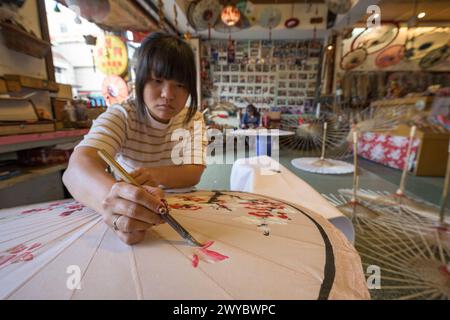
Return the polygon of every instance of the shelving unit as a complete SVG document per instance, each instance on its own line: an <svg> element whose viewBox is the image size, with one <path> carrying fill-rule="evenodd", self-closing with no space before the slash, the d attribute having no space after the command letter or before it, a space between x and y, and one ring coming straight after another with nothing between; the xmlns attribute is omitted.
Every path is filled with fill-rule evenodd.
<svg viewBox="0 0 450 320"><path fill-rule="evenodd" d="M10 152L34 148L54 145L63 143L67 143L79 140L88 132L88 129L75 129L73 130L63 130L45 133L31 134L8 136L0 137L0 154Z"/></svg>
<svg viewBox="0 0 450 320"><path fill-rule="evenodd" d="M309 41L296 41L280 40L274 41L274 45L269 41L252 40L234 41L231 55L235 58L229 59L230 47L228 42L215 40L205 43L203 47L203 59L209 63L209 71L203 84L204 92L210 92L211 96L221 102L230 102L239 107L243 107L252 102L256 107L263 108L277 107L281 108L300 107L305 105L314 98L319 59L315 56L319 51L321 47L312 48Z"/></svg>
<svg viewBox="0 0 450 320"><path fill-rule="evenodd" d="M0 190L8 188L20 183L27 181L31 179L57 172L63 170L67 168L67 162L62 164L58 164L49 166L32 168L28 169L25 173L5 180L0 180Z"/></svg>

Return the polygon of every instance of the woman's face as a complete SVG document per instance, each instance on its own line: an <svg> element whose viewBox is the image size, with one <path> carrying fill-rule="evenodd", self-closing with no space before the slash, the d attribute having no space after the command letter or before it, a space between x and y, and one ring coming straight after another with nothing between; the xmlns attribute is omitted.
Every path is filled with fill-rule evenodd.
<svg viewBox="0 0 450 320"><path fill-rule="evenodd" d="M167 123L172 118L182 111L185 105L189 95L187 88L182 84L174 80L169 80L152 77L146 84L143 91L144 101L152 116L158 121Z"/></svg>

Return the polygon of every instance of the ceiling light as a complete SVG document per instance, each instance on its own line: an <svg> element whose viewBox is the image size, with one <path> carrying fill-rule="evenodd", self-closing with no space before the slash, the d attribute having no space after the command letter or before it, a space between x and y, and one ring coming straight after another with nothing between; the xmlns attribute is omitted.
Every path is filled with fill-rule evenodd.
<svg viewBox="0 0 450 320"><path fill-rule="evenodd" d="M425 12L421 12L416 16L420 19L421 19L425 17L426 13Z"/></svg>
<svg viewBox="0 0 450 320"><path fill-rule="evenodd" d="M333 50L333 46L331 45L330 45L326 48L330 51Z"/></svg>

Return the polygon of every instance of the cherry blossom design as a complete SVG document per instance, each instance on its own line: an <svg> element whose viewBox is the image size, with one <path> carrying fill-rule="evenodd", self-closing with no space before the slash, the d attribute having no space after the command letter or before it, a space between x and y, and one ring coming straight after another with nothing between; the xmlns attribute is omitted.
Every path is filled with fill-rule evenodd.
<svg viewBox="0 0 450 320"><path fill-rule="evenodd" d="M291 220L288 215L286 206L282 203L268 199L253 199L251 200L240 201L241 206L243 204L245 209L249 209L248 210L247 214L253 218L249 219L241 218L243 219L239 219L245 223L256 224L257 228L262 231L263 235L268 236L270 235L270 230L269 225L274 223L279 224L286 224L286 221Z"/></svg>
<svg viewBox="0 0 450 320"><path fill-rule="evenodd" d="M66 202L59 201L57 202L51 203L46 206L47 207L35 208L31 209L22 211L21 214L29 214L42 213L50 211L58 210L63 209L64 211L59 214L59 216L66 217L71 215L72 213L83 210L84 206L76 201Z"/></svg>
<svg viewBox="0 0 450 320"><path fill-rule="evenodd" d="M194 249L194 253L191 257L191 262L193 267L195 268L199 265L199 261L201 260L209 263L213 263L220 262L229 258L229 257L220 253L216 251L210 250L207 248L211 247L214 243L214 241L208 241L200 248Z"/></svg>
<svg viewBox="0 0 450 320"><path fill-rule="evenodd" d="M194 211L201 209L201 206L190 205L190 204L175 203L173 204L169 204L169 207L173 209L183 210L187 210Z"/></svg>
<svg viewBox="0 0 450 320"><path fill-rule="evenodd" d="M24 244L20 244L5 251L0 254L0 267L4 267L10 264L14 263L30 261L34 258L33 252L42 246L41 243L34 243L28 247L28 246Z"/></svg>

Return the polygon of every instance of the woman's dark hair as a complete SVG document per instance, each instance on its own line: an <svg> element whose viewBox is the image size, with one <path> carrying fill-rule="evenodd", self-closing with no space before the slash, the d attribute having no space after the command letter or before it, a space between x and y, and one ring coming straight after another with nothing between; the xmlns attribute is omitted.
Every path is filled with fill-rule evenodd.
<svg viewBox="0 0 450 320"><path fill-rule="evenodd" d="M257 117L259 116L259 113L257 109L253 104L249 104L248 106L247 104L246 110L247 114L248 112L252 112L256 118Z"/></svg>
<svg viewBox="0 0 450 320"><path fill-rule="evenodd" d="M146 83L150 80L152 76L164 79L177 81L185 86L190 96L190 102L189 109L184 120L185 124L189 122L197 111L197 87L196 70L194 54L190 46L181 39L176 36L160 32L154 32L144 39L138 52L138 60L136 71L136 82L135 86L136 94L136 106L138 115L144 119L147 117L148 112L144 100L144 90Z"/></svg>

